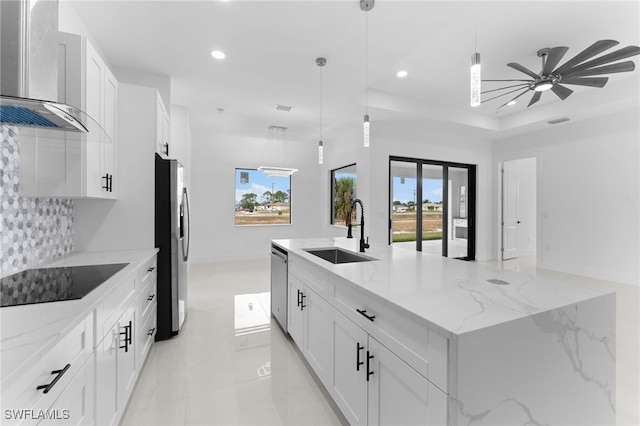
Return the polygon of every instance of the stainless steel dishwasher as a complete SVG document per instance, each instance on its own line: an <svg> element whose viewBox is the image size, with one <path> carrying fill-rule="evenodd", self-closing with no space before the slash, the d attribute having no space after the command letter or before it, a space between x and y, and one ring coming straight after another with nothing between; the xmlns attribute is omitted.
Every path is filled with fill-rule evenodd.
<svg viewBox="0 0 640 426"><path fill-rule="evenodd" d="M288 255L287 251L272 244L271 249L271 310L272 314L276 319L285 333L287 332L287 323L288 279Z"/></svg>

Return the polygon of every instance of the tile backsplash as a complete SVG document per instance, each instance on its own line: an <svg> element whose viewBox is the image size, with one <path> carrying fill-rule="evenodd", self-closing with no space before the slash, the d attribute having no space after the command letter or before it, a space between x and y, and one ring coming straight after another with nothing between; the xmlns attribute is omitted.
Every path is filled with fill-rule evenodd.
<svg viewBox="0 0 640 426"><path fill-rule="evenodd" d="M0 248L1 266L0 275L5 276L35 265L54 257L70 253L72 249L73 237L73 201L68 199L46 198L27 198L19 195L19 128L2 125L2 144L0 160L0 233L1 237Z"/></svg>

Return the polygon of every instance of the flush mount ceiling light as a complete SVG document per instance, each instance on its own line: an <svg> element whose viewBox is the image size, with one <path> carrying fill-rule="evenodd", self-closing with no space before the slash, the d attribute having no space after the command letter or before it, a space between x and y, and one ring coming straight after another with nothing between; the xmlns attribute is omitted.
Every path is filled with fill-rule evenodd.
<svg viewBox="0 0 640 426"><path fill-rule="evenodd" d="M365 12L365 85L365 112L363 124L363 143L364 147L370 147L370 124L368 112L368 13L374 6L374 0L359 0L361 10Z"/></svg>
<svg viewBox="0 0 640 426"><path fill-rule="evenodd" d="M267 151L264 157L267 157L267 161L272 162L278 161L284 157L284 132L288 129L285 127L272 125L268 127L270 138ZM276 166L260 166L257 170L261 171L265 174L271 177L288 177L297 171L299 169Z"/></svg>
<svg viewBox="0 0 640 426"><path fill-rule="evenodd" d="M211 52L212 57L213 57L216 59L223 59L227 56L226 55L224 52L217 50L215 50Z"/></svg>
<svg viewBox="0 0 640 426"><path fill-rule="evenodd" d="M542 70L537 74L525 67L517 63L510 63L506 65L527 75L532 79L508 80L481 80L487 82L515 82L515 84L500 88L486 91L481 93L499 92L509 89L514 89L482 101L483 103L515 92L522 91L511 100L501 105L498 109L507 105L511 102L531 91L533 95L527 107L531 106L540 100L543 91L552 90L562 101L574 92L563 85L577 85L602 88L608 82L608 77L597 77L604 74L627 72L635 70L635 63L630 61L611 63L640 54L640 46L628 46L613 52L591 59L597 55L619 44L616 40L599 40L566 62L561 66L557 67L559 63L569 48L563 46L541 49L536 53L542 60Z"/></svg>

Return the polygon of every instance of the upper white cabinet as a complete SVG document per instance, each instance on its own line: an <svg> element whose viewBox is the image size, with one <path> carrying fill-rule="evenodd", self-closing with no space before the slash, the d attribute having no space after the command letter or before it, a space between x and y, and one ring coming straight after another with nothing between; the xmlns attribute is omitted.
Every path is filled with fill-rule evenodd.
<svg viewBox="0 0 640 426"><path fill-rule="evenodd" d="M20 194L26 196L50 196L68 198L100 198L115 199L118 180L116 171L118 82L96 50L87 39L79 35L60 32L58 45L59 67L58 100L78 108L88 115L85 125L90 130L87 134L61 131L21 130L21 179Z"/></svg>
<svg viewBox="0 0 640 426"><path fill-rule="evenodd" d="M157 106L156 111L156 152L164 158L169 158L170 152L170 144L171 132L169 112L164 103L159 93L156 93L156 102Z"/></svg>

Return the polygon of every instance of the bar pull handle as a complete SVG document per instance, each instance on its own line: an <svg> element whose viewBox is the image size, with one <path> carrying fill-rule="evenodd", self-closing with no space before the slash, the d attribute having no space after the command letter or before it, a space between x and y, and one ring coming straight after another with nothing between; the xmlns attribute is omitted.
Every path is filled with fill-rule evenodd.
<svg viewBox="0 0 640 426"><path fill-rule="evenodd" d="M367 315L366 310L363 310L357 309L355 310L369 320L373 322L375 318L375 315Z"/></svg>
<svg viewBox="0 0 640 426"><path fill-rule="evenodd" d="M364 350L364 346L361 346L358 341L357 344L357 355L356 370L359 371L361 365L365 364L364 363L363 361L360 361L360 352L363 348Z"/></svg>
<svg viewBox="0 0 640 426"><path fill-rule="evenodd" d="M149 330L147 334L147 336L152 336L155 332L156 328L154 327L150 329Z"/></svg>
<svg viewBox="0 0 640 426"><path fill-rule="evenodd" d="M154 299L155 295L156 294L151 294L153 295L148 296L147 300L150 302Z"/></svg>
<svg viewBox="0 0 640 426"><path fill-rule="evenodd" d="M149 267L147 270L147 272L152 272L155 268L155 266L151 266L153 267Z"/></svg>
<svg viewBox="0 0 640 426"><path fill-rule="evenodd" d="M112 192L112 187L113 175L108 173L104 176L101 178L105 180L105 185L101 187L104 189L108 192Z"/></svg>
<svg viewBox="0 0 640 426"><path fill-rule="evenodd" d="M369 354L371 353L368 350L367 352L367 359L366 363L367 375L366 381L369 382L370 380L370 376L374 374L374 372L372 371L370 371L370 360L374 358L374 356Z"/></svg>
<svg viewBox="0 0 640 426"><path fill-rule="evenodd" d="M71 365L67 364L63 369L51 371L51 374L56 374L56 377L49 384L45 385L41 385L37 387L37 390L44 389L43 393L45 394L48 393L64 374L67 372Z"/></svg>
<svg viewBox="0 0 640 426"><path fill-rule="evenodd" d="M301 294L303 294L299 291L301 290L297 290L297 306L300 307L301 303Z"/></svg>
<svg viewBox="0 0 640 426"><path fill-rule="evenodd" d="M125 349L125 352L128 352L129 347L132 343L132 321L129 321L129 325L122 327L126 330L123 332L118 333L125 336L124 341L124 346L120 346L121 349Z"/></svg>
<svg viewBox="0 0 640 426"><path fill-rule="evenodd" d="M300 305L301 311L305 308L308 307L304 304L304 300L307 296L303 293L301 291L301 307Z"/></svg>

